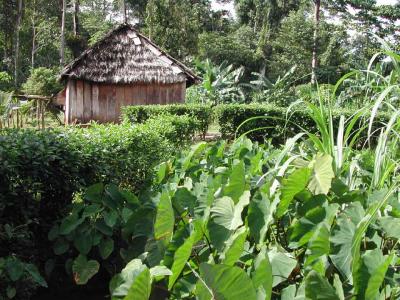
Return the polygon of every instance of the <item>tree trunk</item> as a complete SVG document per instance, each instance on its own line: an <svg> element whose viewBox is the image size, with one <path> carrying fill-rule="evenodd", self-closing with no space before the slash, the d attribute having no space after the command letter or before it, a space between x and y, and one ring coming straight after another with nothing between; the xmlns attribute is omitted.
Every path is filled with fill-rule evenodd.
<svg viewBox="0 0 400 300"><path fill-rule="evenodd" d="M33 25L32 44L31 61L31 68L33 69L35 65L35 60L36 44L36 28L35 24L31 24Z"/></svg>
<svg viewBox="0 0 400 300"><path fill-rule="evenodd" d="M125 25L127 22L127 12L126 1L124 0L122 0L123 20Z"/></svg>
<svg viewBox="0 0 400 300"><path fill-rule="evenodd" d="M66 7L66 0L63 0L62 3L62 13L61 32L61 36L60 55L60 62L61 66L63 66L65 61L65 25Z"/></svg>
<svg viewBox="0 0 400 300"><path fill-rule="evenodd" d="M16 30L16 37L15 52L14 71L14 84L16 88L18 85L18 78L19 58L20 38L20 31L22 15L23 1L24 0L18 0L18 6Z"/></svg>
<svg viewBox="0 0 400 300"><path fill-rule="evenodd" d="M32 23L32 41L31 60L31 68L33 69L35 64L35 60L36 44L36 33L37 35L36 28L36 0L33 0L32 6L33 6L32 10L33 10L31 19Z"/></svg>
<svg viewBox="0 0 400 300"><path fill-rule="evenodd" d="M79 0L74 0L74 7L73 24L73 30L74 36L77 36L79 31L79 7L80 5Z"/></svg>
<svg viewBox="0 0 400 300"><path fill-rule="evenodd" d="M316 70L318 66L318 55L317 57L318 47L319 28L320 18L320 11L321 1L319 0L314 0L314 6L315 4L314 11L314 33L313 40L312 61L312 69L311 80L311 84L315 85L317 81L316 74Z"/></svg>

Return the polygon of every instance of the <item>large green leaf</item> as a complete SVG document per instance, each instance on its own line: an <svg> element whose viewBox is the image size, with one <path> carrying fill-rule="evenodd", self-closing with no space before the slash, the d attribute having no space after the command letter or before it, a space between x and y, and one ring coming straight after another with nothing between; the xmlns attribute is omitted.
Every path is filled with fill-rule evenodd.
<svg viewBox="0 0 400 300"><path fill-rule="evenodd" d="M149 269L146 266L143 271L135 278L130 288L129 289L128 293L125 297L124 300L145 300L149 299L151 292L151 278Z"/></svg>
<svg viewBox="0 0 400 300"><path fill-rule="evenodd" d="M81 232L77 234L77 235L74 239L74 245L77 250L82 254L87 255L90 251L92 247L93 241L93 235L88 233L83 233Z"/></svg>
<svg viewBox="0 0 400 300"><path fill-rule="evenodd" d="M330 239L331 243L332 243L330 257L335 266L341 273L345 278L352 282L352 271L351 273L352 257L351 250L354 234L355 234L356 226L362 218L364 216L365 212L360 202L354 202L347 206L345 211L340 214L336 220L336 224L333 229Z"/></svg>
<svg viewBox="0 0 400 300"><path fill-rule="evenodd" d="M164 265L170 268L171 268L174 261L174 256L177 249L183 245L186 240L190 238L190 228L188 223L186 226L184 226L178 227L173 236L171 241L167 246L165 250L165 254L163 258Z"/></svg>
<svg viewBox="0 0 400 300"><path fill-rule="evenodd" d="M273 211L277 204L279 199L276 200L273 207L268 196L268 188L265 184L263 188L262 186L259 191L256 192L249 205L247 217L247 222L249 229L250 235L255 239L257 244L261 244L264 239L269 227L269 226L273 219ZM266 189L266 191L263 190Z"/></svg>
<svg viewBox="0 0 400 300"><path fill-rule="evenodd" d="M69 242L67 241L63 238L58 238L55 242L53 246L53 250L56 255L61 255L67 252L69 248Z"/></svg>
<svg viewBox="0 0 400 300"><path fill-rule="evenodd" d="M282 290L281 295L281 300L294 300L296 295L296 285L290 285Z"/></svg>
<svg viewBox="0 0 400 300"><path fill-rule="evenodd" d="M23 274L24 269L24 265L19 259L13 258L12 259L8 259L6 263L6 268L10 279L15 282L16 281L20 279Z"/></svg>
<svg viewBox="0 0 400 300"><path fill-rule="evenodd" d="M279 205L277 209L277 217L280 218L285 214L289 206L296 194L297 194L305 189L309 180L312 171L308 168L302 168L296 170L291 174L290 174L288 178L283 180L281 189L281 196Z"/></svg>
<svg viewBox="0 0 400 300"><path fill-rule="evenodd" d="M330 233L327 224L321 222L317 227L313 235L308 244L306 252L307 257L306 259L305 266L311 265L314 261L323 256L329 254L330 250L330 239L329 241Z"/></svg>
<svg viewBox="0 0 400 300"><path fill-rule="evenodd" d="M295 259L288 253L280 252L275 248L268 252L268 256L272 267L273 282L272 286L275 287L280 283L287 280L287 279L297 265L297 260Z"/></svg>
<svg viewBox="0 0 400 300"><path fill-rule="evenodd" d="M174 259L171 270L173 275L169 277L168 288L169 289L171 289L175 283L182 271L192 252L192 248L194 243L194 236L196 235L192 234L184 243L184 244L177 249L174 255Z"/></svg>
<svg viewBox="0 0 400 300"><path fill-rule="evenodd" d="M262 293L262 299L269 300L271 299L272 292L273 278L273 273L271 264L265 248L263 248L254 260L253 265L254 270L252 273L252 279L254 287L257 289L257 294L259 297Z"/></svg>
<svg viewBox="0 0 400 300"><path fill-rule="evenodd" d="M100 241L99 246L98 245L100 256L103 258L101 259L106 259L110 256L114 249L114 240L110 238L106 237Z"/></svg>
<svg viewBox="0 0 400 300"><path fill-rule="evenodd" d="M224 251L222 263L226 265L233 265L238 261L242 254L244 249L244 245L246 240L247 234L247 232L244 227L242 227L228 240L225 247L225 251Z"/></svg>
<svg viewBox="0 0 400 300"><path fill-rule="evenodd" d="M172 201L174 208L181 214L185 212L183 211L187 211L192 216L194 216L194 209L196 202L197 198L185 187L181 187L176 190L176 191L172 199Z"/></svg>
<svg viewBox="0 0 400 300"><path fill-rule="evenodd" d="M229 230L234 230L243 224L242 217L241 219L241 214L245 206L249 205L250 197L250 191L245 191L241 196L237 204L235 205L233 200L229 197L224 197L216 199L211 209L211 217L213 221L217 224L222 226Z"/></svg>
<svg viewBox="0 0 400 300"><path fill-rule="evenodd" d="M208 293L208 299L218 299L241 300L245 299L248 300L253 300L257 299L255 289L251 280L243 270L236 266L216 265L207 264L203 262L200 266L200 273L202 281L206 284Z"/></svg>
<svg viewBox="0 0 400 300"><path fill-rule="evenodd" d="M335 288L331 286L327 280L315 271L311 271L305 279L305 291L306 299L315 300L341 300L335 290Z"/></svg>
<svg viewBox="0 0 400 300"><path fill-rule="evenodd" d="M85 284L98 272L99 268L99 264L97 261L93 260L88 261L86 257L83 255L79 255L74 261L72 267L75 282L79 285L83 285Z"/></svg>
<svg viewBox="0 0 400 300"><path fill-rule="evenodd" d="M142 262L140 259L133 259L133 260L129 262L121 272L116 280L119 285L115 286L114 287L112 295L114 297L123 297L127 295L132 285L137 277L147 268ZM115 282L114 285L116 285Z"/></svg>
<svg viewBox="0 0 400 300"><path fill-rule="evenodd" d="M154 226L154 236L156 240L161 240L165 241L165 245L169 243L172 237L173 233L175 219L170 197L169 196L167 191L165 191L160 195L160 200L157 207L157 211L156 218Z"/></svg>
<svg viewBox="0 0 400 300"><path fill-rule="evenodd" d="M25 269L33 279L36 283L43 287L45 287L47 288L48 286L44 278L40 275L39 271L35 265L31 264L26 264L25 267Z"/></svg>
<svg viewBox="0 0 400 300"><path fill-rule="evenodd" d="M85 192L85 199L89 200L89 201L97 203L101 203L103 197L104 189L104 185L101 183L97 183L99 184L95 184L87 188Z"/></svg>
<svg viewBox="0 0 400 300"><path fill-rule="evenodd" d="M393 254L388 256L383 256L381 249L375 249L373 250L367 250L361 258L353 271L354 290L355 298L353 298L359 300L364 299L368 299L375 300L379 294L379 289L382 284L389 266L389 265L393 259Z"/></svg>
<svg viewBox="0 0 400 300"><path fill-rule="evenodd" d="M67 235L77 228L84 220L84 218L79 218L77 214L71 214L63 220L61 224L59 229L59 233L63 235Z"/></svg>
<svg viewBox="0 0 400 300"><path fill-rule="evenodd" d="M392 238L399 239L400 239L400 219L389 216L383 216L385 217L381 217L377 220L380 226L387 236Z"/></svg>
<svg viewBox="0 0 400 300"><path fill-rule="evenodd" d="M98 204L92 204L87 206L86 206L83 212L82 217L92 217L99 213L103 210L102 206Z"/></svg>
<svg viewBox="0 0 400 300"><path fill-rule="evenodd" d="M311 162L310 166L312 169L312 174L311 179L308 186L309 190L315 195L322 194L327 194L331 188L332 180L335 176L333 171L332 164L332 156L325 154L318 154L315 159Z"/></svg>
<svg viewBox="0 0 400 300"><path fill-rule="evenodd" d="M368 200L369 203L372 203L367 210L366 214L362 220L358 224L356 228L354 236L352 241L351 252L353 260L352 263L352 270L353 276L358 264L359 266L360 253L360 249L362 240L369 226L375 219L377 215L381 208L385 206L388 200L392 195L397 188L397 186L392 186L391 188L383 193L380 191L376 191L372 194L370 196Z"/></svg>
<svg viewBox="0 0 400 300"><path fill-rule="evenodd" d="M112 228L116 224L118 217L118 212L113 210L108 212L103 212L104 222L105 220L106 225Z"/></svg>
<svg viewBox="0 0 400 300"><path fill-rule="evenodd" d="M229 178L228 183L224 188L224 195L229 197L233 200L235 204L238 202L240 197L241 197L245 190L246 185L245 178L245 166L243 161L237 161L232 167L232 171Z"/></svg>
<svg viewBox="0 0 400 300"><path fill-rule="evenodd" d="M289 247L294 248L300 247L308 242L314 234L317 227L323 222L329 225L329 227L338 208L338 204L332 204L325 207L317 207L313 208L306 213L306 215L293 223L290 228L289 237L290 242Z"/></svg>

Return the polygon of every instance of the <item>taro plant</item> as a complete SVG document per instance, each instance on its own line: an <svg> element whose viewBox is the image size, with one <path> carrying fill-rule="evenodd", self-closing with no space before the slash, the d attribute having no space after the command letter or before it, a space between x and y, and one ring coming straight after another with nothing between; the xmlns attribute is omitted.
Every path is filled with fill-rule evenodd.
<svg viewBox="0 0 400 300"><path fill-rule="evenodd" d="M352 173L355 184L351 189L346 183L346 172L335 173L332 155L317 150L312 154L300 155L306 147L295 138L281 148L273 149L242 138L231 145L221 142L214 144L201 143L174 159L158 166L152 188L135 198L133 205L114 188L114 198L126 199L117 204L115 227L107 225L105 217L114 210L111 192L106 189L92 194L99 186L90 188L83 200L72 210L74 230L61 237L76 256L71 266L76 279L88 273L91 277L99 267L94 260L100 257L101 246L95 241L90 248L82 249L76 240L82 230L94 229L90 236L105 235L114 241L113 255L121 255L128 264L110 282L111 299L147 299L152 298L186 299L397 299L400 295L399 284L398 225L400 213L397 183L388 182L382 187L372 185L369 178L360 173ZM96 203L104 211L97 211L89 218L83 216ZM60 236L60 228L69 224L66 218L56 230ZM129 213L122 213L128 207ZM99 227L100 222L107 227ZM105 268L110 264L104 261Z"/></svg>
<svg viewBox="0 0 400 300"><path fill-rule="evenodd" d="M335 177L332 163L333 159L329 154L318 153L308 161L292 158L288 147L279 151L269 151L243 138L228 148L224 143L211 146L200 144L170 164L160 164L155 189L158 193L153 199L157 206L152 235L148 237L146 251L128 265L124 271L114 277L110 286L114 299L129 299L141 291L140 299L146 299L151 295L162 295L171 299L384 299L396 299L399 295L399 278L396 272L399 262L397 241L399 237L394 228L397 223L398 187L364 190L363 177L359 178L359 188L350 190L341 177ZM155 268L162 268L162 275L153 275ZM282 166L279 172L269 172L278 165Z"/></svg>
<svg viewBox="0 0 400 300"><path fill-rule="evenodd" d="M96 184L87 189L83 199L77 199L73 205L70 214L53 226L48 235L49 239L54 242L53 247L54 254L64 257L66 271L72 275L75 282L79 285L85 284L99 271L100 265L99 261L104 262L104 266L112 273L114 269L118 269L144 250L141 236L147 236L148 232L147 226L151 219L152 208L148 204L142 205L136 196L125 190L120 190L114 185ZM133 234L138 223L140 223L140 233ZM54 265L53 260L47 263Z"/></svg>

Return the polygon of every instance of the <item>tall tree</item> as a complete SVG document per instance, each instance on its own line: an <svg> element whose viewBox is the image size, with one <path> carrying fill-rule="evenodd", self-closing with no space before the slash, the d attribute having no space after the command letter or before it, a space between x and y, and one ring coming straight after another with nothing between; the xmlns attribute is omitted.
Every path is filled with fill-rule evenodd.
<svg viewBox="0 0 400 300"><path fill-rule="evenodd" d="M18 0L18 6L16 24L16 38L15 47L14 68L14 82L16 88L18 85L19 60L20 46L20 34L22 18L23 10L23 0Z"/></svg>
<svg viewBox="0 0 400 300"><path fill-rule="evenodd" d="M316 71L317 71L318 61L317 53L318 51L318 38L320 21L321 1L319 0L313 0L314 2L314 23L313 44L312 56L311 71L311 84L315 84L317 80Z"/></svg>
<svg viewBox="0 0 400 300"><path fill-rule="evenodd" d="M211 3L207 0L154 0L149 0L147 7L146 29L149 37L162 47L170 52L174 56L181 59L189 59L198 53L198 39L204 25L205 15L209 15L211 8Z"/></svg>
<svg viewBox="0 0 400 300"><path fill-rule="evenodd" d="M14 44L16 24L15 20L16 18L16 13L18 4L16 0L0 0L0 46L2 53L2 58L0 61L0 67L11 74L14 72Z"/></svg>
<svg viewBox="0 0 400 300"><path fill-rule="evenodd" d="M31 60L31 68L33 69L35 65L35 58L36 48L37 28L37 17L36 0L32 0L31 18L32 30L32 41Z"/></svg>
<svg viewBox="0 0 400 300"><path fill-rule="evenodd" d="M140 28L144 25L146 17L146 8L148 1L149 0L124 0L126 1L126 4L130 9L131 14L135 19Z"/></svg>
<svg viewBox="0 0 400 300"><path fill-rule="evenodd" d="M63 66L65 61L65 28L66 10L66 0L62 0L62 11L61 30L61 34L60 53L60 65Z"/></svg>
<svg viewBox="0 0 400 300"><path fill-rule="evenodd" d="M80 1L78 0L74 0L73 5L73 33L75 37L78 36L79 28L79 17L80 5Z"/></svg>

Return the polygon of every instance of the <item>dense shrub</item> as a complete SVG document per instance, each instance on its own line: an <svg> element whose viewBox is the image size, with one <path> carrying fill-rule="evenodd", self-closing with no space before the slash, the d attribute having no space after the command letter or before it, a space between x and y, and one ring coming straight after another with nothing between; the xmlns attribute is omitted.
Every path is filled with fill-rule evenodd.
<svg viewBox="0 0 400 300"><path fill-rule="evenodd" d="M131 187L135 192L139 191L151 177L153 167L161 161L167 159L191 140L198 125L196 121L187 116L175 117L170 116L151 120L141 125L94 125L90 128L73 128L39 131L31 129L21 130L0 130L0 245L0 258L14 254L40 266L53 254L47 240L47 234L55 220L59 218L70 203L75 193L80 191L82 187L98 182L114 182L120 185Z"/></svg>
<svg viewBox="0 0 400 300"><path fill-rule="evenodd" d="M58 70L45 68L41 66L40 68L32 69L31 73L29 77L26 82L22 85L22 89L24 93L34 95L45 95L49 96L57 93L62 89L62 85L58 82L57 78Z"/></svg>
<svg viewBox="0 0 400 300"><path fill-rule="evenodd" d="M272 105L253 104L249 105L232 104L230 105L219 105L214 108L214 117L219 126L223 138L233 139L237 135L249 132L248 136L252 139L261 141L265 138L272 139L275 144L281 144L289 137L293 136L300 131L305 130L313 133L317 132L317 127L306 108L302 109L298 109L288 112L288 108L279 107ZM333 115L334 129L338 128L340 117L342 115L347 118L355 114L356 110L349 110L342 109L333 111ZM387 122L389 118L388 114L383 113L378 116L376 122L376 126L380 126L381 122ZM365 119L360 118L355 127L357 129L363 126ZM248 120L237 132L238 127L247 120Z"/></svg>
<svg viewBox="0 0 400 300"><path fill-rule="evenodd" d="M17 258L12 256L0 257L0 299L30 299L31 293L37 286L47 287L47 283L40 274L36 266L30 263L26 263Z"/></svg>
<svg viewBox="0 0 400 300"><path fill-rule="evenodd" d="M190 105L173 104L169 105L156 105L134 106L127 106L122 109L123 113L123 121L130 123L144 123L147 119L165 114L178 115L187 115L198 120L199 124L199 130L204 136L208 129L208 127L212 120L212 110L211 106L207 105Z"/></svg>
<svg viewBox="0 0 400 300"><path fill-rule="evenodd" d="M0 91L7 91L11 89L12 87L12 78L7 72L1 71L0 71Z"/></svg>

